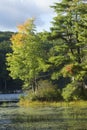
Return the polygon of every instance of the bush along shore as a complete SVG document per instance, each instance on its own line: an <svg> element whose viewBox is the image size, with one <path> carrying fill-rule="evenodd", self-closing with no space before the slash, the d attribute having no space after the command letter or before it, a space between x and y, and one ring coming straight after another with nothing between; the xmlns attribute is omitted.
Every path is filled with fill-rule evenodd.
<svg viewBox="0 0 87 130"><path fill-rule="evenodd" d="M64 91L65 87L63 90L58 89L56 86L54 86L46 80L47 81L43 81L42 80L41 85L38 89L38 90L34 92L31 90L30 89L28 93L28 90L26 96L21 96L20 98L19 105L22 106L28 107L32 106L36 107L34 106L52 106L56 107L63 106L65 107L70 106L87 106L87 102L86 100L82 100L78 95L79 95L78 91L76 94L76 89L74 93L74 91L71 90L73 89L69 89L69 91L65 91L65 94Z"/></svg>

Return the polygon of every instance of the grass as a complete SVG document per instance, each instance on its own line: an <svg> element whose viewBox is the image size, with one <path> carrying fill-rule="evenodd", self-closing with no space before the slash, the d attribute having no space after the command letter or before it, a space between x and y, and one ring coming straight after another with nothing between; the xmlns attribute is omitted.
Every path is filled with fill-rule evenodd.
<svg viewBox="0 0 87 130"><path fill-rule="evenodd" d="M67 102L30 102L29 100L23 101L22 99L21 105L24 105L25 102L25 105L27 101L27 107L1 107L0 110L0 122L1 120L2 124L0 124L0 130L36 130L86 130L87 126L87 122L86 124L87 118L87 102L83 101L73 102L65 103ZM6 125L5 123L6 121ZM71 107L68 107L69 106Z"/></svg>
<svg viewBox="0 0 87 130"><path fill-rule="evenodd" d="M47 106L48 102L44 102L44 106L44 107L42 106L43 104L39 104L42 102L34 102L32 103L33 107L26 107L28 108L23 107L19 107L19 111L16 111L16 114L13 114L12 119L13 124L15 124L15 129L20 130L18 129L25 130L30 130L28 129L35 130L61 130L59 129L64 130L71 130L75 129L73 130L83 129L87 128L86 119L87 119L86 116L87 118L86 114L87 110L84 106L84 109L80 107L57 107L59 106L55 107L50 107L51 105L55 105L56 103L53 104L49 103L50 106ZM38 106L37 107L34 105L38 104ZM69 104L69 105L73 105L71 104L73 103ZM40 106L42 107L39 107Z"/></svg>
<svg viewBox="0 0 87 130"><path fill-rule="evenodd" d="M64 102L60 101L61 102L54 102L56 101L51 102L47 102L43 101L45 102L35 101L30 101L27 99L21 99L19 102L19 106L30 107L36 107L40 106L45 107L46 106L59 107L87 107L87 101L80 100L80 101Z"/></svg>

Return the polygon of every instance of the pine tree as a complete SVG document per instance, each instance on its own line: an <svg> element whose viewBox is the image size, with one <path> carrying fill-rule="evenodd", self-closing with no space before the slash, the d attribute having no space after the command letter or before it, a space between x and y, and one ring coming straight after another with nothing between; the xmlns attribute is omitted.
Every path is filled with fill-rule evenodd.
<svg viewBox="0 0 87 130"><path fill-rule="evenodd" d="M54 52L55 54L49 59L51 63L53 63L55 66L56 71L53 74L53 79L58 78L58 76L62 75L66 77L71 77L71 79L74 80L70 82L81 82L80 86L84 87L84 80L87 79L87 4L85 1L81 0L63 0L58 3L55 3L52 7L56 13L56 15L53 20L53 27L51 28L53 41L54 41L58 44L54 45ZM56 69L57 68L59 69Z"/></svg>

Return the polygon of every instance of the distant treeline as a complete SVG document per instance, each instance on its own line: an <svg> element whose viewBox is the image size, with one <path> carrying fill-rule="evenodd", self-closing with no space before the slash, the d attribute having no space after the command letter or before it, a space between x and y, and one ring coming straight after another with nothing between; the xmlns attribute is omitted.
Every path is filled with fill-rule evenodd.
<svg viewBox="0 0 87 130"><path fill-rule="evenodd" d="M13 80L9 75L9 73L6 68L6 54L10 52L12 52L12 50L10 46L11 46L11 42L10 39L13 33L14 34L13 32L0 32L0 92L6 93L7 92L15 92L13 91L21 89L21 81L19 80Z"/></svg>

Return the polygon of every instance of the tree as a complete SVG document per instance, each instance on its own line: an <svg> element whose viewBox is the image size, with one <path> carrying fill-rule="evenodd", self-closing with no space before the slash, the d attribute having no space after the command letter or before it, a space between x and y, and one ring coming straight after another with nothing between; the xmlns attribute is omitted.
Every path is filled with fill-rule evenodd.
<svg viewBox="0 0 87 130"><path fill-rule="evenodd" d="M87 57L87 3L82 0L63 0L58 3L55 3L52 7L55 11L57 15L54 17L53 26L51 29L52 33L51 37L52 35L53 41L57 44L54 44L54 55L49 58L49 61L54 64L52 65L56 68L53 69L55 70L52 75L53 79L57 79L60 76L70 77L71 78L71 82L77 81L79 85L79 82L81 82L80 86L84 87L83 86L84 79L87 78Z"/></svg>
<svg viewBox="0 0 87 130"><path fill-rule="evenodd" d="M6 63L5 65L6 59L5 60L6 53L11 51L10 46L10 42L8 41L4 41L0 43L0 78L1 82L0 83L1 85L0 86L2 86L4 87L2 88L6 90L7 86L7 80L9 79L8 72L6 69ZM2 85L2 84L3 84L4 85Z"/></svg>
<svg viewBox="0 0 87 130"><path fill-rule="evenodd" d="M9 72L7 71L6 60L6 53L11 53L12 51L10 45L11 47L11 41L10 40L11 36L15 33L11 32L0 32L0 92L6 93L9 92L13 92L14 90L21 89L21 82L18 80L11 80L13 79L9 76ZM14 87L15 86L17 87Z"/></svg>
<svg viewBox="0 0 87 130"><path fill-rule="evenodd" d="M13 35L11 39L12 43L12 46L11 47L13 51L12 53L7 54L7 61L8 69L10 72L10 76L15 79L18 78L24 81L24 86L28 87L32 86L32 87L35 92L37 85L37 81L39 73L41 69L39 66L40 61L42 56L41 46L39 37L36 35L35 30L34 20L32 19L27 20L24 24L18 26L18 30L19 29L17 34Z"/></svg>

